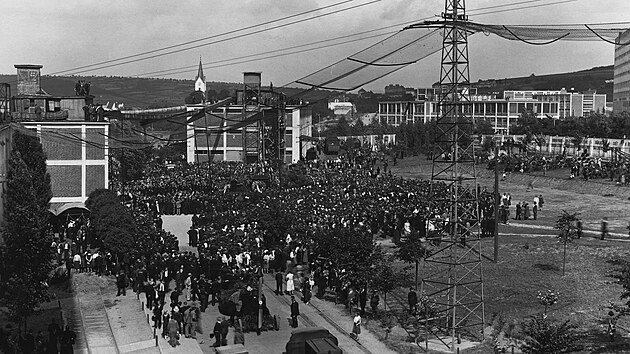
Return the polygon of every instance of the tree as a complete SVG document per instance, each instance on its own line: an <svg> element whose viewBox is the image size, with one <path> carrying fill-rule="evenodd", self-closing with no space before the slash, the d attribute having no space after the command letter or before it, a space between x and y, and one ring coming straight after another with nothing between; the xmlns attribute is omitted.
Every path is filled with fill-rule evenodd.
<svg viewBox="0 0 630 354"><path fill-rule="evenodd" d="M563 260L563 268L562 275L564 276L565 272L566 258L566 250L567 244L572 242L574 239L578 238L578 231L577 224L580 220L577 213L570 213L565 210L564 209L562 213L556 222L555 229L559 230L559 235L556 237L560 240L558 241L563 244L564 251Z"/></svg>
<svg viewBox="0 0 630 354"><path fill-rule="evenodd" d="M557 303L559 299L559 293L551 290L544 291L546 292L540 291L538 293L537 298L540 304L544 305L544 310L543 317L547 318L547 311L548 307L553 305Z"/></svg>
<svg viewBox="0 0 630 354"><path fill-rule="evenodd" d="M542 153L542 149L548 142L548 138L546 135L540 134L535 134L533 138L534 141L537 146L538 146L540 152L541 151Z"/></svg>
<svg viewBox="0 0 630 354"><path fill-rule="evenodd" d="M418 281L419 263L425 259L430 254L430 245L426 238L426 227L424 218L420 215L416 215L411 221L412 232L406 237L394 238L394 241L397 248L395 255L405 263L415 263L415 286L417 289Z"/></svg>
<svg viewBox="0 0 630 354"><path fill-rule="evenodd" d="M390 265L394 263L392 257L381 257L381 261L376 264L375 263L370 282L371 288L375 291L380 292L384 294L384 299L385 309L387 309L387 294L400 286L401 286L401 279L404 279L404 275L395 271Z"/></svg>
<svg viewBox="0 0 630 354"><path fill-rule="evenodd" d="M523 326L523 330L526 337L525 342L522 348L523 353L530 354L557 354L568 353L579 350L581 347L578 341L584 336L577 331L577 326L570 324L569 320L562 323L558 323L547 318L533 317Z"/></svg>
<svg viewBox="0 0 630 354"><path fill-rule="evenodd" d="M50 246L53 237L47 232L49 202L52 195L49 175L46 171L46 158L41 145L36 137L17 132L13 136L14 145L8 160L7 181L4 204L4 223L2 233L4 243L0 252L0 257L3 261L2 278L0 286L4 291L0 293L0 299L8 307L10 317L14 320L20 320L31 315L39 304L49 299L47 283L52 267L53 252Z"/></svg>
<svg viewBox="0 0 630 354"><path fill-rule="evenodd" d="M571 141L574 147L575 155L578 155L578 151L579 151L584 141L584 137L578 133L577 133L573 136L572 141Z"/></svg>
<svg viewBox="0 0 630 354"><path fill-rule="evenodd" d="M86 203L91 212L91 222L94 235L94 240L93 245L101 247L105 251L109 251L118 257L131 254L134 250L134 237L136 234L136 223L130 211L120 203L118 196L113 192L109 190L95 190L90 195Z"/></svg>

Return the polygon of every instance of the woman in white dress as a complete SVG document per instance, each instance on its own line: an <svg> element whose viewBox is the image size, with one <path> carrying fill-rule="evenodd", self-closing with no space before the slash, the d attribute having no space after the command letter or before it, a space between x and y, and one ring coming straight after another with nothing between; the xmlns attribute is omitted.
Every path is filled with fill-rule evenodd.
<svg viewBox="0 0 630 354"><path fill-rule="evenodd" d="M293 273L289 272L286 276L286 290L289 295L293 295L294 287L294 279L293 281L294 276Z"/></svg>

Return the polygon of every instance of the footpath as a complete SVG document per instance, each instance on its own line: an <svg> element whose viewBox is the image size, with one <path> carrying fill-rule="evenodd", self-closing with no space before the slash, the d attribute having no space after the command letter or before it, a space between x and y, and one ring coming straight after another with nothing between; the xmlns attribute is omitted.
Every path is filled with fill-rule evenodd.
<svg viewBox="0 0 630 354"><path fill-rule="evenodd" d="M133 292L127 292L127 296L116 296L116 290L113 277L102 277L89 273L78 273L73 275L73 283L77 292L73 305L64 306L64 310L68 323L75 323L74 332L85 337L85 346L75 343L75 352L96 354L151 353L160 353L159 349L155 347L155 343L151 329L145 319ZM77 326L82 323L82 330Z"/></svg>

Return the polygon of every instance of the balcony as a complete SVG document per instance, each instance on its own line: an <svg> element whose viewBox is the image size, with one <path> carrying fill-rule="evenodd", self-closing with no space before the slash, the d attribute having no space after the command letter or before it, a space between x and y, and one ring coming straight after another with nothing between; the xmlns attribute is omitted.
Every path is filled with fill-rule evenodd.
<svg viewBox="0 0 630 354"><path fill-rule="evenodd" d="M49 121L62 121L68 119L68 113L67 109L62 111L48 112L41 112L37 113L31 112L12 112L12 117L14 121L21 122L25 122L32 121L30 122Z"/></svg>

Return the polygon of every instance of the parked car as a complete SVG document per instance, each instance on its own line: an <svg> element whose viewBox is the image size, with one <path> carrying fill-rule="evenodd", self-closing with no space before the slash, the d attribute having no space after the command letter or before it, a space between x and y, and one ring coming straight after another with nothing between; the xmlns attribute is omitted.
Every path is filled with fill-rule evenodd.
<svg viewBox="0 0 630 354"><path fill-rule="evenodd" d="M337 350L339 349L338 353L342 353L338 346L338 339L325 328L321 327L309 327L305 328L301 328L293 330L290 338L286 345L286 350L285 354L307 354L307 341L318 339L329 339L328 344L330 345L334 344ZM311 349L316 349L311 346Z"/></svg>

